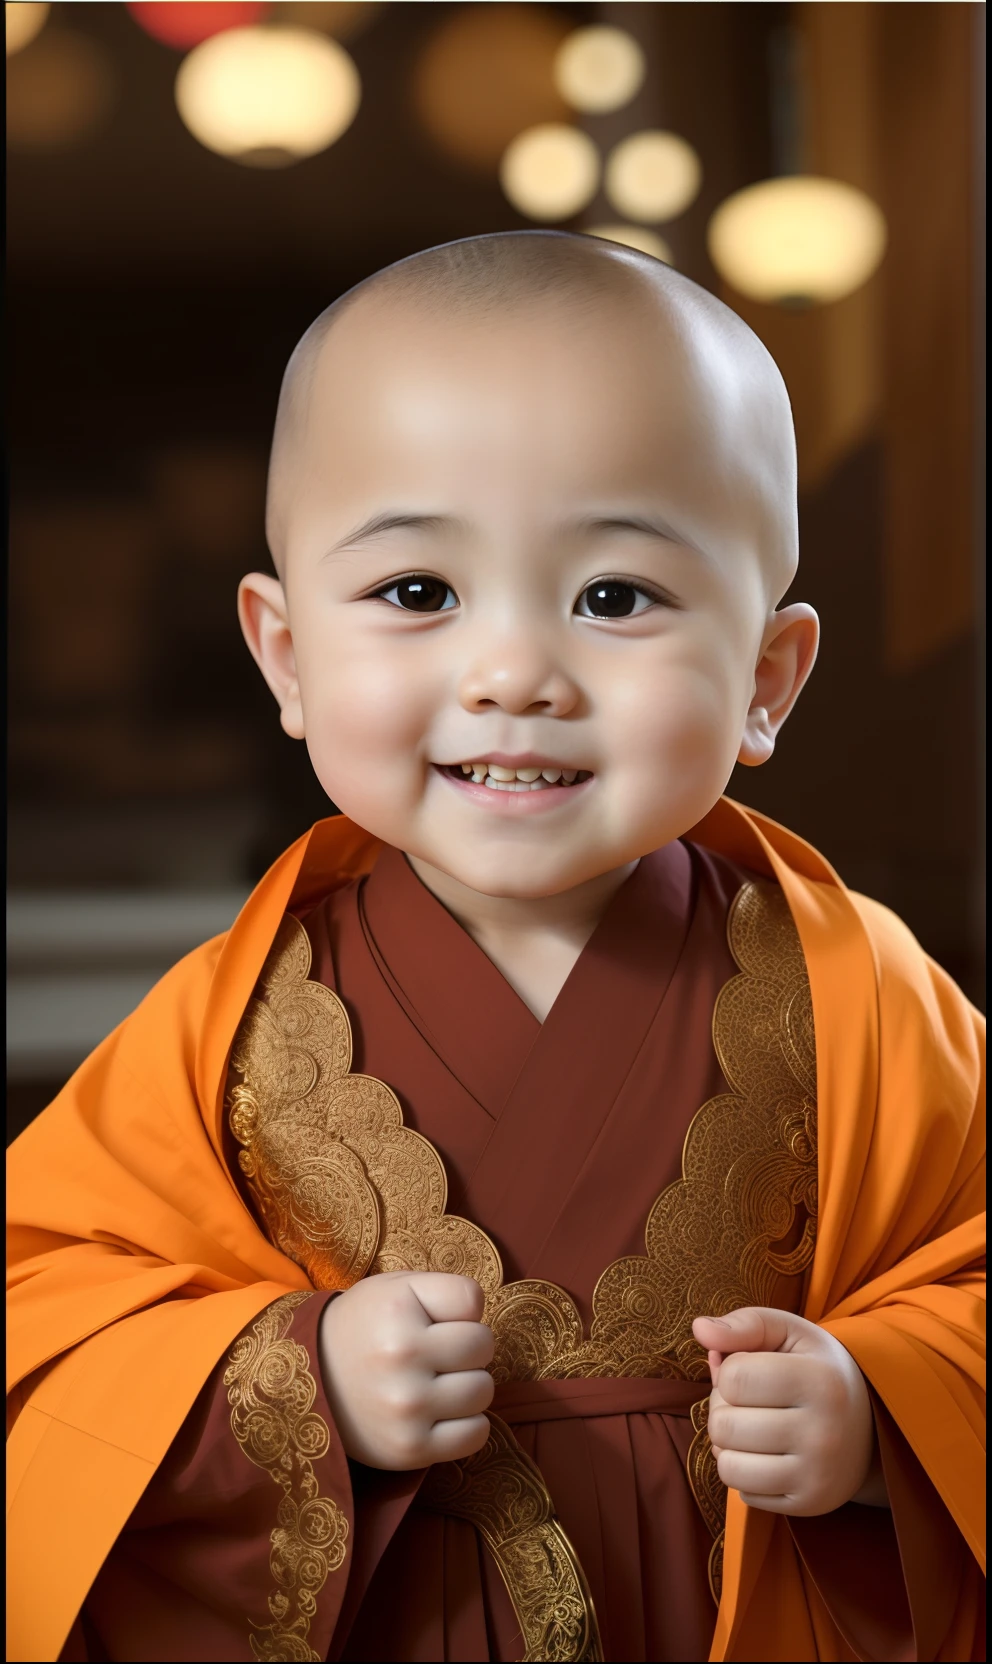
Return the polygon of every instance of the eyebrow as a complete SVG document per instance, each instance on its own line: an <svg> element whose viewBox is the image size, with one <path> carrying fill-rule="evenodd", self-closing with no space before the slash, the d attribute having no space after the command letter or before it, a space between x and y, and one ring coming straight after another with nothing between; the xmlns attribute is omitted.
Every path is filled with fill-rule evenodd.
<svg viewBox="0 0 992 1664"><path fill-rule="evenodd" d="M375 515L349 532L326 552L330 555L366 543L385 533L400 529L432 532L459 527L465 524L455 516L437 513L421 514L394 512Z"/></svg>
<svg viewBox="0 0 992 1664"><path fill-rule="evenodd" d="M698 553L704 553L697 544L676 528L659 518L635 515L606 515L584 516L574 524L576 530L593 532L614 531L631 532L689 548Z"/></svg>
<svg viewBox="0 0 992 1664"><path fill-rule="evenodd" d="M397 530L409 530L434 533L442 531L465 528L466 522L455 515L437 513L384 512L373 516L353 529L329 549L325 557L374 541L379 536ZM689 548L698 554L703 552L698 545L674 527L660 518L625 514L605 514L580 517L570 523L570 529L582 532L598 533L615 531L632 533Z"/></svg>

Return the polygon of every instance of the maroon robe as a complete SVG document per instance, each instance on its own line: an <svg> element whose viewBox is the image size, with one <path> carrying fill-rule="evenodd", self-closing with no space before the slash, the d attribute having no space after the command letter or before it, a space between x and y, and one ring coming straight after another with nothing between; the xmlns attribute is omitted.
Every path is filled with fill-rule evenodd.
<svg viewBox="0 0 992 1664"><path fill-rule="evenodd" d="M644 1223L659 1192L681 1176L682 1143L696 1110L726 1087L710 1037L715 996L736 970L726 942L727 909L748 875L708 851L677 843L645 859L614 898L542 1026L477 946L418 881L401 853L385 849L370 877L333 893L304 920L313 948L312 975L339 993L353 1026L353 1070L385 1080L400 1099L406 1124L428 1138L445 1162L449 1211L467 1217L493 1237L508 1280L540 1277L569 1291L588 1325L595 1282L612 1260L644 1252ZM625 1378L512 1383L499 1389L494 1407L537 1463L589 1580L607 1660L706 1659L716 1617L706 1569L712 1542L685 1473L693 1403L707 1395L705 1383ZM64 1658L251 1660L251 1631L268 1623L271 1481L246 1465L232 1437L222 1359L98 1579ZM343 1611L333 1631L318 1597L303 1657L351 1660L519 1659L520 1634L506 1590L473 1525L418 1503L419 1474L386 1474L347 1462L334 1436L318 1475L351 1520ZM850 1505L796 1538L852 1647L851 1657L916 1657L892 1515ZM320 1378L315 1336L324 1294L295 1311L291 1333L310 1357L319 1413L333 1426ZM860 1564L873 1560L870 1588L845 1572L837 1589L832 1548L848 1517ZM916 1541L933 1498L916 1490L896 1514L900 1537ZM885 1439L887 1473L916 1468L895 1434ZM801 1278L781 1279L774 1303L798 1311Z"/></svg>

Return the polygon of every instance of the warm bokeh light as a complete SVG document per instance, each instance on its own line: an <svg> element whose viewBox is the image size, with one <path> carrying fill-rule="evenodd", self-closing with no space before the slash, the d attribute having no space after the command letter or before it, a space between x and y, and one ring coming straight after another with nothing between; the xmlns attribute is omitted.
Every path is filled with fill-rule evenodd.
<svg viewBox="0 0 992 1664"><path fill-rule="evenodd" d="M543 124L520 134L507 148L500 166L500 181L507 198L518 211L531 219L557 221L569 218L587 205L597 190L600 173L599 153L593 141L583 131L561 124Z"/></svg>
<svg viewBox="0 0 992 1664"><path fill-rule="evenodd" d="M82 140L98 129L109 113L113 103L114 86L111 70L98 44L87 36L51 25L26 51L15 54L7 65L7 140L12 149L53 150Z"/></svg>
<svg viewBox="0 0 992 1664"><path fill-rule="evenodd" d="M261 21L272 8L268 3L254 3L250 0L127 0L127 8L143 30L157 40L178 49L190 48L225 30L252 25Z"/></svg>
<svg viewBox="0 0 992 1664"><path fill-rule="evenodd" d="M701 162L692 146L676 134L658 130L647 130L630 136L615 147L606 163L605 189L612 206L625 216L635 220L663 221L673 218L689 206L698 193L702 178Z"/></svg>
<svg viewBox="0 0 992 1664"><path fill-rule="evenodd" d="M883 258L887 237L885 219L879 208L862 191L839 181L810 176L792 176L770 180L744 189L725 201L712 216L707 237L711 258L724 279L743 294L760 301L796 305L835 301L853 292L871 276Z"/></svg>
<svg viewBox="0 0 992 1664"><path fill-rule="evenodd" d="M642 85L646 68L644 53L636 40L626 31L609 26L592 26L577 30L569 35L559 50L554 63L555 82L561 95L573 108L588 113L604 113L619 109L631 101Z"/></svg>
<svg viewBox="0 0 992 1664"><path fill-rule="evenodd" d="M537 124L566 120L570 111L554 85L553 68L555 56L568 28L564 20L526 4L470 4L449 10L424 49L414 69L413 98L419 121L441 150L461 162L488 175L516 135Z"/></svg>
<svg viewBox="0 0 992 1664"><path fill-rule="evenodd" d="M674 264L672 252L667 242L660 236L646 227L620 224L611 224L595 227L583 228L585 234L620 244L650 255L659 260L670 265Z"/></svg>
<svg viewBox="0 0 992 1664"><path fill-rule="evenodd" d="M279 23L289 23L322 31L340 40L349 40L363 31L385 9L382 0L279 0L271 9L272 20Z"/></svg>
<svg viewBox="0 0 992 1664"><path fill-rule="evenodd" d="M263 27L226 31L197 46L181 64L176 81L176 103L185 125L204 146L228 158L255 165L279 166L315 154L335 142L350 125L359 107L361 88L357 71L346 50L325 35L298 28Z"/></svg>
<svg viewBox="0 0 992 1664"><path fill-rule="evenodd" d="M5 7L6 35L6 51L8 56L19 51L33 40L45 25L51 6L39 0L23 0L19 3L12 3L8 0Z"/></svg>

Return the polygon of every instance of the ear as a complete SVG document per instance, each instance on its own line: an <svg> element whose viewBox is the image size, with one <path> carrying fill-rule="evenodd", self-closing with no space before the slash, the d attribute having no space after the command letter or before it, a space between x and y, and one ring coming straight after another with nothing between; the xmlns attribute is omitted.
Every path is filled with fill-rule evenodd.
<svg viewBox="0 0 992 1664"><path fill-rule="evenodd" d="M765 630L754 680L754 693L747 715L738 761L749 766L759 766L771 757L778 733L792 709L814 665L819 641L819 621L813 609L805 603L795 603L771 615Z"/></svg>
<svg viewBox="0 0 992 1664"><path fill-rule="evenodd" d="M253 572L242 579L238 593L238 616L246 643L265 680L280 706L282 727L291 738L304 739L305 731L293 644L284 592L281 584L275 577Z"/></svg>

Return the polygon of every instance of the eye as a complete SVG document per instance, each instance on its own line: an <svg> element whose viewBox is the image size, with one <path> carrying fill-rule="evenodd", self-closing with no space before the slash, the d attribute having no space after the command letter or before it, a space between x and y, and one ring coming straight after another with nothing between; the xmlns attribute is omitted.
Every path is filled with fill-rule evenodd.
<svg viewBox="0 0 992 1664"><path fill-rule="evenodd" d="M578 599L575 610L579 616L608 620L626 618L641 613L649 607L657 604L658 598L631 582L615 579L601 579L586 587Z"/></svg>
<svg viewBox="0 0 992 1664"><path fill-rule="evenodd" d="M376 593L376 597L400 608L422 614L429 614L451 609L458 605L457 598L449 585L439 578L423 574L410 574Z"/></svg>

